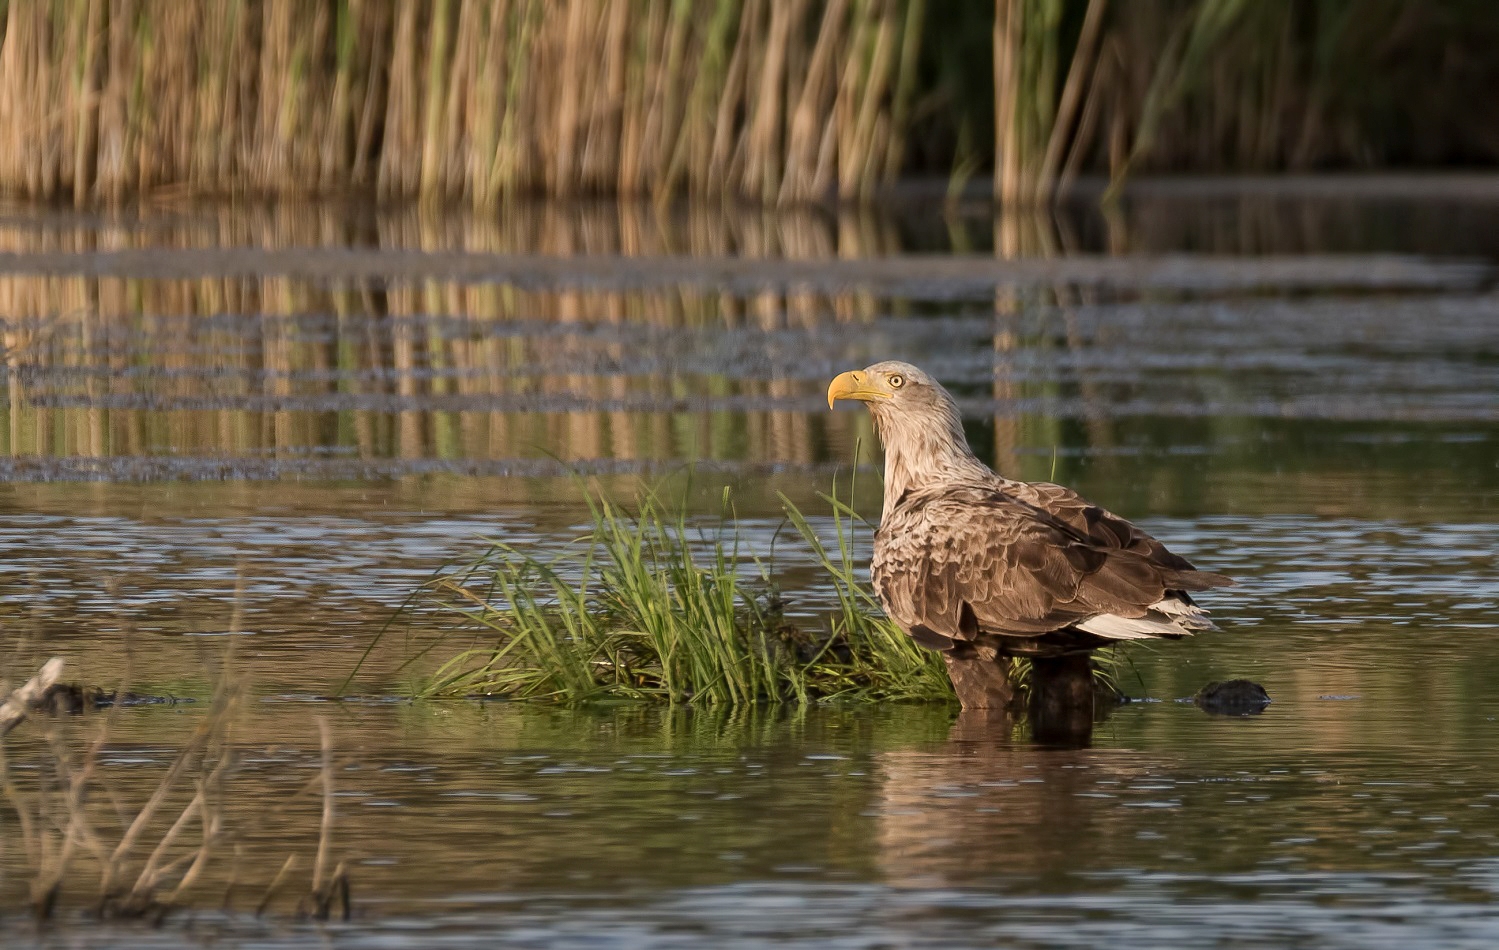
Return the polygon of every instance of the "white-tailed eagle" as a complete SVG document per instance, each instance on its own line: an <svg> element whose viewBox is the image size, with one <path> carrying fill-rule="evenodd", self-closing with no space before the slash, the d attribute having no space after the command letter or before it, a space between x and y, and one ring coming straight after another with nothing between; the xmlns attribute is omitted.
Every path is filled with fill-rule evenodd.
<svg viewBox="0 0 1499 950"><path fill-rule="evenodd" d="M828 390L829 407L838 399L862 400L870 411L885 452L883 512L874 540L871 573L875 590L888 615L917 642L943 653L964 707L1003 705L1014 695L997 664L1007 656L1032 656L1036 672L1077 679L1087 674L1091 650L1117 640L1184 637L1214 626L1189 593L1234 583L1228 577L1199 570L1133 524L1058 484L1018 482L995 473L973 454L964 434L958 409L950 394L926 373L906 362L886 361L836 376ZM1091 696L1091 683L1071 682L1061 688L1075 697Z"/></svg>

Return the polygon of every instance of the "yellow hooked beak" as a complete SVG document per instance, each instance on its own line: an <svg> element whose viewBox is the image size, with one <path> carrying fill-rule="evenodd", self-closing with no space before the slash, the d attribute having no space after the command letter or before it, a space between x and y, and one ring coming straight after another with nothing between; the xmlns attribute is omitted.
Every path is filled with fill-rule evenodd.
<svg viewBox="0 0 1499 950"><path fill-rule="evenodd" d="M833 379L828 390L828 403L831 410L836 399L854 399L867 402L877 399L891 399L891 393L875 388L865 372L856 370L842 373Z"/></svg>

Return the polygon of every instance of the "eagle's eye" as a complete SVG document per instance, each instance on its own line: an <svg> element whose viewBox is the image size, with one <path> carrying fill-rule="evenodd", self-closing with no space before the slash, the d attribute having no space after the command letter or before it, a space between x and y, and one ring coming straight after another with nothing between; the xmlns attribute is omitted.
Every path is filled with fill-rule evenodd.
<svg viewBox="0 0 1499 950"><path fill-rule="evenodd" d="M893 374L887 377L888 384L894 389L899 389L904 385L905 381L904 377L899 374Z"/></svg>

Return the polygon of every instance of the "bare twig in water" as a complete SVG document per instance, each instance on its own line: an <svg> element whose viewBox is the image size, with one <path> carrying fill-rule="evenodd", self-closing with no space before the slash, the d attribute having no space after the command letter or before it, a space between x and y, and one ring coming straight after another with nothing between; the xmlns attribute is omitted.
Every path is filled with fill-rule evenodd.
<svg viewBox="0 0 1499 950"><path fill-rule="evenodd" d="M256 916L262 916L290 873L296 865L296 855L292 854L287 857L281 868L268 886L256 908Z"/></svg>
<svg viewBox="0 0 1499 950"><path fill-rule="evenodd" d="M210 719L196 729L188 744L178 755L146 804L137 814L107 861L100 889L101 904L110 901L116 894L115 881L126 865L132 852L151 820L160 809L177 780L203 747L209 737L212 723ZM184 819L180 819L167 834L173 839ZM189 803L186 810L196 811L195 803ZM146 866L149 872L151 862L149 858Z"/></svg>
<svg viewBox="0 0 1499 950"><path fill-rule="evenodd" d="M140 789L144 805L129 796L135 784L113 781L106 764L119 704L102 718L36 717L41 745L29 747L28 763L36 766L19 775L6 768L6 743L0 741L0 803L15 815L17 845L29 865L31 912L41 921L60 915L66 891L81 881L84 863L97 872L96 884L81 883L85 901L97 918L159 921L203 886L209 866L233 829L258 816L231 813L228 784L237 764L235 740L243 681L231 670L233 650L227 650L219 664L213 705L161 773L154 787ZM332 852L335 795L333 740L326 722L318 721L322 742L322 771L295 798L322 784L323 809L312 891L303 900L304 912L324 920L336 913L347 920L351 909L348 869ZM64 661L54 658L28 683L0 701L1 737L38 709L51 709ZM298 862L289 857L261 898L257 912L264 912ZM241 850L236 847L223 900L226 909L237 885ZM244 580L241 575L231 629L241 630ZM83 733L69 725L70 720L84 723ZM115 695L126 695L124 682Z"/></svg>
<svg viewBox="0 0 1499 950"><path fill-rule="evenodd" d="M319 716L316 721L320 732L322 753L323 807L318 849L315 860L313 878L313 891L316 896L322 889L327 858L335 816L335 808L332 769L331 735L325 718Z"/></svg>
<svg viewBox="0 0 1499 950"><path fill-rule="evenodd" d="M101 795L113 799L114 791L99 775L101 758L118 709L117 702L82 749L75 752L60 721L52 716L43 721L42 735L50 751L50 780L40 779L33 790L25 794L4 774L4 798L14 811L33 872L31 884L32 912L41 921L55 916L66 878L80 849L91 855L101 869L94 907L98 916L162 919L177 898L200 877L221 827L219 802L224 777L232 766L229 720L236 692L225 675L212 711L197 728L143 806L132 815L117 800L114 807L126 829L112 842L108 819L102 826L92 801ZM71 688L57 684L64 662L54 658L27 684L12 694L2 707L6 733L36 708L92 709L94 702L57 706L57 692ZM135 855L150 838L155 818L167 807L181 778L198 774L195 791L137 868ZM180 854L180 839L196 819L204 832L198 848ZM159 896L162 885L187 868L168 900ZM113 696L128 695L123 686Z"/></svg>
<svg viewBox="0 0 1499 950"><path fill-rule="evenodd" d="M347 920L350 916L349 882L345 862L340 861L331 876L325 877L335 821L334 764L331 734L325 719L318 716L317 723L321 738L322 760L323 810L308 910L311 916L320 920L329 919L336 904L340 907L340 919Z"/></svg>

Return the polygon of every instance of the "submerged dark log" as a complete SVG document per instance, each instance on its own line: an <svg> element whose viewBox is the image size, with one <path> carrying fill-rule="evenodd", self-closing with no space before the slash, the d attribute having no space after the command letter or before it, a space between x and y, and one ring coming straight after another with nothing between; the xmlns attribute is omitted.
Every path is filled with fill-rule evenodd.
<svg viewBox="0 0 1499 950"><path fill-rule="evenodd" d="M1226 681L1218 681L1207 684L1194 695L1193 702L1207 712L1219 715L1243 716L1260 714L1272 701L1267 692L1261 685L1246 679L1234 679Z"/></svg>
<svg viewBox="0 0 1499 950"><path fill-rule="evenodd" d="M194 702L193 700L167 696L143 694L122 690L110 690L98 686L73 683L50 683L41 689L32 691L26 701L26 707L30 712L60 715L69 715L116 706L165 705Z"/></svg>
<svg viewBox="0 0 1499 950"><path fill-rule="evenodd" d="M34 710L57 714L75 714L95 709L122 706L160 704L170 704L183 701L173 697L145 695L127 691L113 691L97 686L69 683L55 683L46 689L33 703Z"/></svg>

